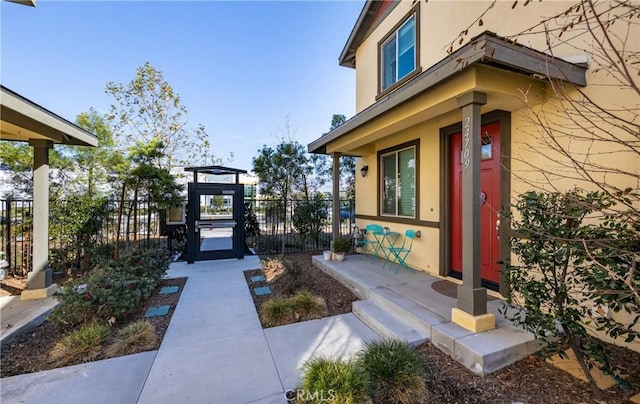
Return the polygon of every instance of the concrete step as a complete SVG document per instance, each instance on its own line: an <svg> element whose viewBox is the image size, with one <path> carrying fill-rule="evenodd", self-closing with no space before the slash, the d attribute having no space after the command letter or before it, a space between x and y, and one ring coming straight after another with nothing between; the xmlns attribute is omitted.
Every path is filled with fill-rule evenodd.
<svg viewBox="0 0 640 404"><path fill-rule="evenodd" d="M355 301L352 306L353 310L353 314L380 336L386 338L395 338L406 342L412 346L416 346L425 342L428 338L423 334L402 321L379 306L374 302L369 299L364 301Z"/></svg>
<svg viewBox="0 0 640 404"><path fill-rule="evenodd" d="M381 308L401 321L407 324L412 328L425 335L427 339L431 339L432 328L433 326L447 322L448 320L412 300L405 297L390 289L384 288L378 288L371 291L369 295L369 299L374 302Z"/></svg>

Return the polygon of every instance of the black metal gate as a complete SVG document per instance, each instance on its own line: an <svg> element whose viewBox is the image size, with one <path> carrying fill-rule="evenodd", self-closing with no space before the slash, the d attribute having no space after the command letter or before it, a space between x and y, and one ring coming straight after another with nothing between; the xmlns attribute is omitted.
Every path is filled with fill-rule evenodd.
<svg viewBox="0 0 640 404"><path fill-rule="evenodd" d="M198 173L223 175L228 174L236 174L236 184L222 183L200 183L196 181L188 183L187 234L187 261L192 264L194 261L233 258L244 259L245 244L244 225L244 185L239 184L239 174L246 171L215 166L195 167L186 168L187 171L194 171L194 179L197 180Z"/></svg>

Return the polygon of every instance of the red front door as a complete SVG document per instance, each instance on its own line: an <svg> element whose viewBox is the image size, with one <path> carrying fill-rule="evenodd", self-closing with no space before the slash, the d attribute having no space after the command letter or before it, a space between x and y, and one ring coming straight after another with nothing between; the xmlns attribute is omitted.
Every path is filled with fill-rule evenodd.
<svg viewBox="0 0 640 404"><path fill-rule="evenodd" d="M480 212L481 252L481 277L487 287L497 289L499 282L499 276L500 246L496 224L499 218L500 208L500 126L499 122L482 125L482 146ZM462 198L467 198L462 189L462 167L461 160L462 146L461 142L462 137L460 132L452 136L450 149L451 195L451 232L450 247L451 245L450 270L452 275L460 277L462 273Z"/></svg>

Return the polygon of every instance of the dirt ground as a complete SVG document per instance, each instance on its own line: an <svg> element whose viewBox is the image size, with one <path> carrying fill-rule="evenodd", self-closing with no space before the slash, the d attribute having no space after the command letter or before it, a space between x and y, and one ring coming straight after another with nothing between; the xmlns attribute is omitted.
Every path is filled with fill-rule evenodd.
<svg viewBox="0 0 640 404"><path fill-rule="evenodd" d="M54 368L49 359L49 352L59 340L72 330L57 326L46 320L42 325L28 332L18 335L3 345L0 354L0 377L6 377L19 374L30 373ZM170 305L171 307L167 316L153 317L148 319L154 327L158 340L157 346L151 349L158 349L167 329L183 288L186 283L186 278L164 279L159 286L155 289L150 298L143 302L134 312L121 322L115 324L113 328L121 328L132 322L143 318L148 308L161 305ZM159 290L165 286L179 286L178 293L160 295ZM100 355L96 360L103 359Z"/></svg>
<svg viewBox="0 0 640 404"><path fill-rule="evenodd" d="M425 381L431 394L431 402L437 403L595 403L588 384L555 367L536 356L531 356L516 363L484 377L476 376L458 362L427 342L418 348L428 363L428 377ZM351 302L357 299L352 293L337 281L311 265L311 253L287 254L287 259L298 262L314 287L310 291L326 300L330 315L346 313L351 311ZM610 345L610 358L612 363L628 372L627 380L633 386L628 391L616 386L604 392L605 403L628 403L631 396L640 392L640 353L623 348ZM257 311L263 302L272 297L288 297L277 282L269 281L270 276L265 274L268 281L254 286L270 286L273 294L259 297L252 293ZM250 271L244 273L251 288L255 285L248 281L249 277L263 273L260 271Z"/></svg>

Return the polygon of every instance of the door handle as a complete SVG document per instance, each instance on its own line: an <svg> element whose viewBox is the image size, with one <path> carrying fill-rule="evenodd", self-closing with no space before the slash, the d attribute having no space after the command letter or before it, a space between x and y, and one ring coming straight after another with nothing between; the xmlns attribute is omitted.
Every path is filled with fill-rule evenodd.
<svg viewBox="0 0 640 404"><path fill-rule="evenodd" d="M500 232L499 234L500 228L500 220L499 217L496 221L495 228L498 241L500 238Z"/></svg>

